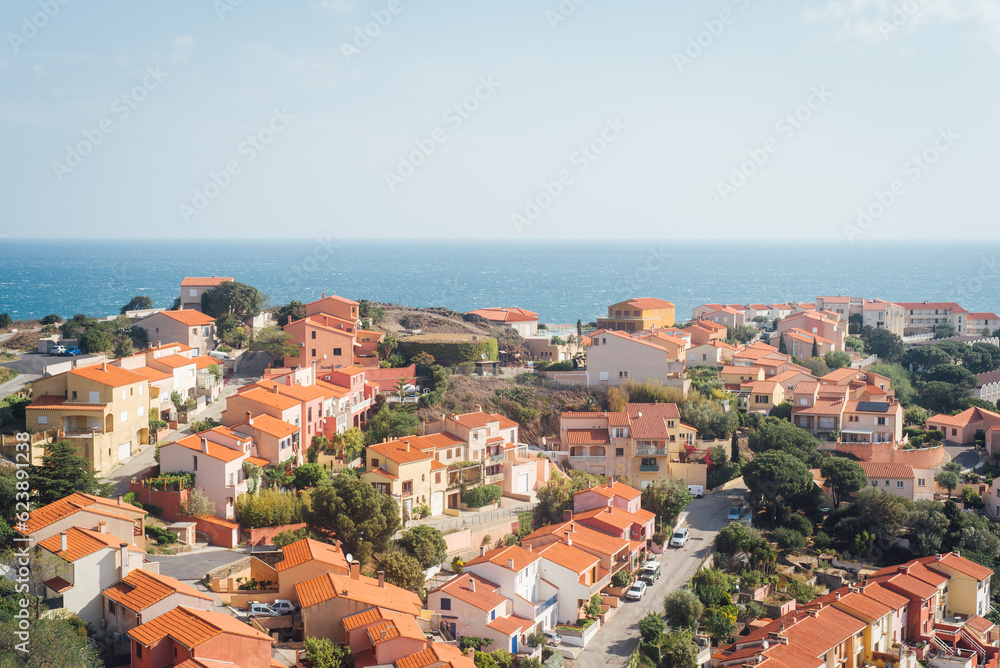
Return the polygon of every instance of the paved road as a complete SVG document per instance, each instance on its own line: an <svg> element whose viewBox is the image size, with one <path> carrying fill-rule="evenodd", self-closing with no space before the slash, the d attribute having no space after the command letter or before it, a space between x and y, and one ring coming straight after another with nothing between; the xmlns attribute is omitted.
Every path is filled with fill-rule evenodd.
<svg viewBox="0 0 1000 668"><path fill-rule="evenodd" d="M211 570L234 562L249 555L247 553L220 548L208 547L193 553L177 555L147 555L147 560L159 562L160 573L184 581L190 582L200 580Z"/></svg>
<svg viewBox="0 0 1000 668"><path fill-rule="evenodd" d="M958 445L945 445L945 451L951 459L951 461L955 461L962 465L963 469L966 470L976 466L980 461L980 456L974 447Z"/></svg>
<svg viewBox="0 0 1000 668"><path fill-rule="evenodd" d="M592 668L623 665L639 643L637 623L650 609L662 614L663 601L666 594L684 585L707 554L716 533L726 523L729 510L738 499L746 495L747 491L740 479L732 488L693 501L688 508L688 514L682 523L690 529L690 539L684 548L669 548L658 558L662 565L662 576L647 592L641 601L627 601L601 630L574 662L574 668Z"/></svg>
<svg viewBox="0 0 1000 668"><path fill-rule="evenodd" d="M226 397L235 394L238 388L260 380L269 361L268 355L262 353L248 353L248 358L241 365L239 370L226 382L219 400L212 403L201 413L196 416L197 420L202 421L210 417L218 421L226 405ZM117 492L125 494L128 490L128 483L132 478L155 464L154 456L155 447L146 445L137 453L103 476L101 480L114 484ZM164 440L170 443L185 435L187 431L176 431L168 434Z"/></svg>

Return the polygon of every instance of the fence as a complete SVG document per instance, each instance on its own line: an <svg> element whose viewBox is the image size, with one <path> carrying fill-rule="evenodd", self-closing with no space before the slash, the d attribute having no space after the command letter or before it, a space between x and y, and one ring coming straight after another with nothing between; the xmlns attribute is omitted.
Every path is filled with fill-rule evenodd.
<svg viewBox="0 0 1000 668"><path fill-rule="evenodd" d="M411 525L426 524L439 529L444 533L454 532L473 527L477 525L511 519L516 519L517 515L530 509L530 504L523 507L502 508L491 511L481 512L464 511L460 517L436 517L412 521Z"/></svg>

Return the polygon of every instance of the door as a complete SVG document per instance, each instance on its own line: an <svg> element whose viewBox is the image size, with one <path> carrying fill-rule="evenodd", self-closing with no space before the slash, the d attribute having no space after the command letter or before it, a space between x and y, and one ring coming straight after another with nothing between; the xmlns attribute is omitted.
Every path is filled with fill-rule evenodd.
<svg viewBox="0 0 1000 668"><path fill-rule="evenodd" d="M529 478L529 473L523 473L518 475L518 494L528 494Z"/></svg>
<svg viewBox="0 0 1000 668"><path fill-rule="evenodd" d="M119 445L119 452L118 456L119 460L123 460L131 455L131 441Z"/></svg>
<svg viewBox="0 0 1000 668"><path fill-rule="evenodd" d="M444 509L444 492L442 491L432 493L431 500L431 515L439 515L443 513Z"/></svg>
<svg viewBox="0 0 1000 668"><path fill-rule="evenodd" d="M512 654L516 654L518 646L518 636L515 634L511 639L511 648L510 650Z"/></svg>

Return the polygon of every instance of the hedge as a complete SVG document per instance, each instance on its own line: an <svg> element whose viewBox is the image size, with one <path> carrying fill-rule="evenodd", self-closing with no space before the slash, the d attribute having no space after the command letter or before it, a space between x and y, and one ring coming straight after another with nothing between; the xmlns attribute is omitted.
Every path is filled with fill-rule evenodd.
<svg viewBox="0 0 1000 668"><path fill-rule="evenodd" d="M399 352L409 360L421 352L425 352L431 355L438 364L447 365L457 364L463 362L477 362L483 360L482 355L485 354L487 360L495 361L499 360L499 348L496 338L488 338L478 341L432 342L410 341L403 339L399 341Z"/></svg>
<svg viewBox="0 0 1000 668"><path fill-rule="evenodd" d="M491 484L474 487L467 490L462 494L461 499L462 503L471 508L479 508L499 501L502 496L502 489L497 485Z"/></svg>

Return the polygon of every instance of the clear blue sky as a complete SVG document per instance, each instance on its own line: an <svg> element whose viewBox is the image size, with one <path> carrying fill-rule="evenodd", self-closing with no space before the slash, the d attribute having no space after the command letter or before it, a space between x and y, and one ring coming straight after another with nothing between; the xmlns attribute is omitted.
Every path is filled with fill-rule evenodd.
<svg viewBox="0 0 1000 668"><path fill-rule="evenodd" d="M995 211L1000 5L994 0L843 0L783 4L758 0L527 0L440 2L385 0L143 2L116 0L7 0L0 8L0 134L4 196L0 234L25 237L313 237L318 235L468 238L858 238L997 238ZM399 161L424 145L412 175ZM933 164L909 162L924 151ZM375 38L355 40L366 25ZM859 206L873 215L858 225ZM913 15L892 13L903 6L918 9Z"/></svg>

